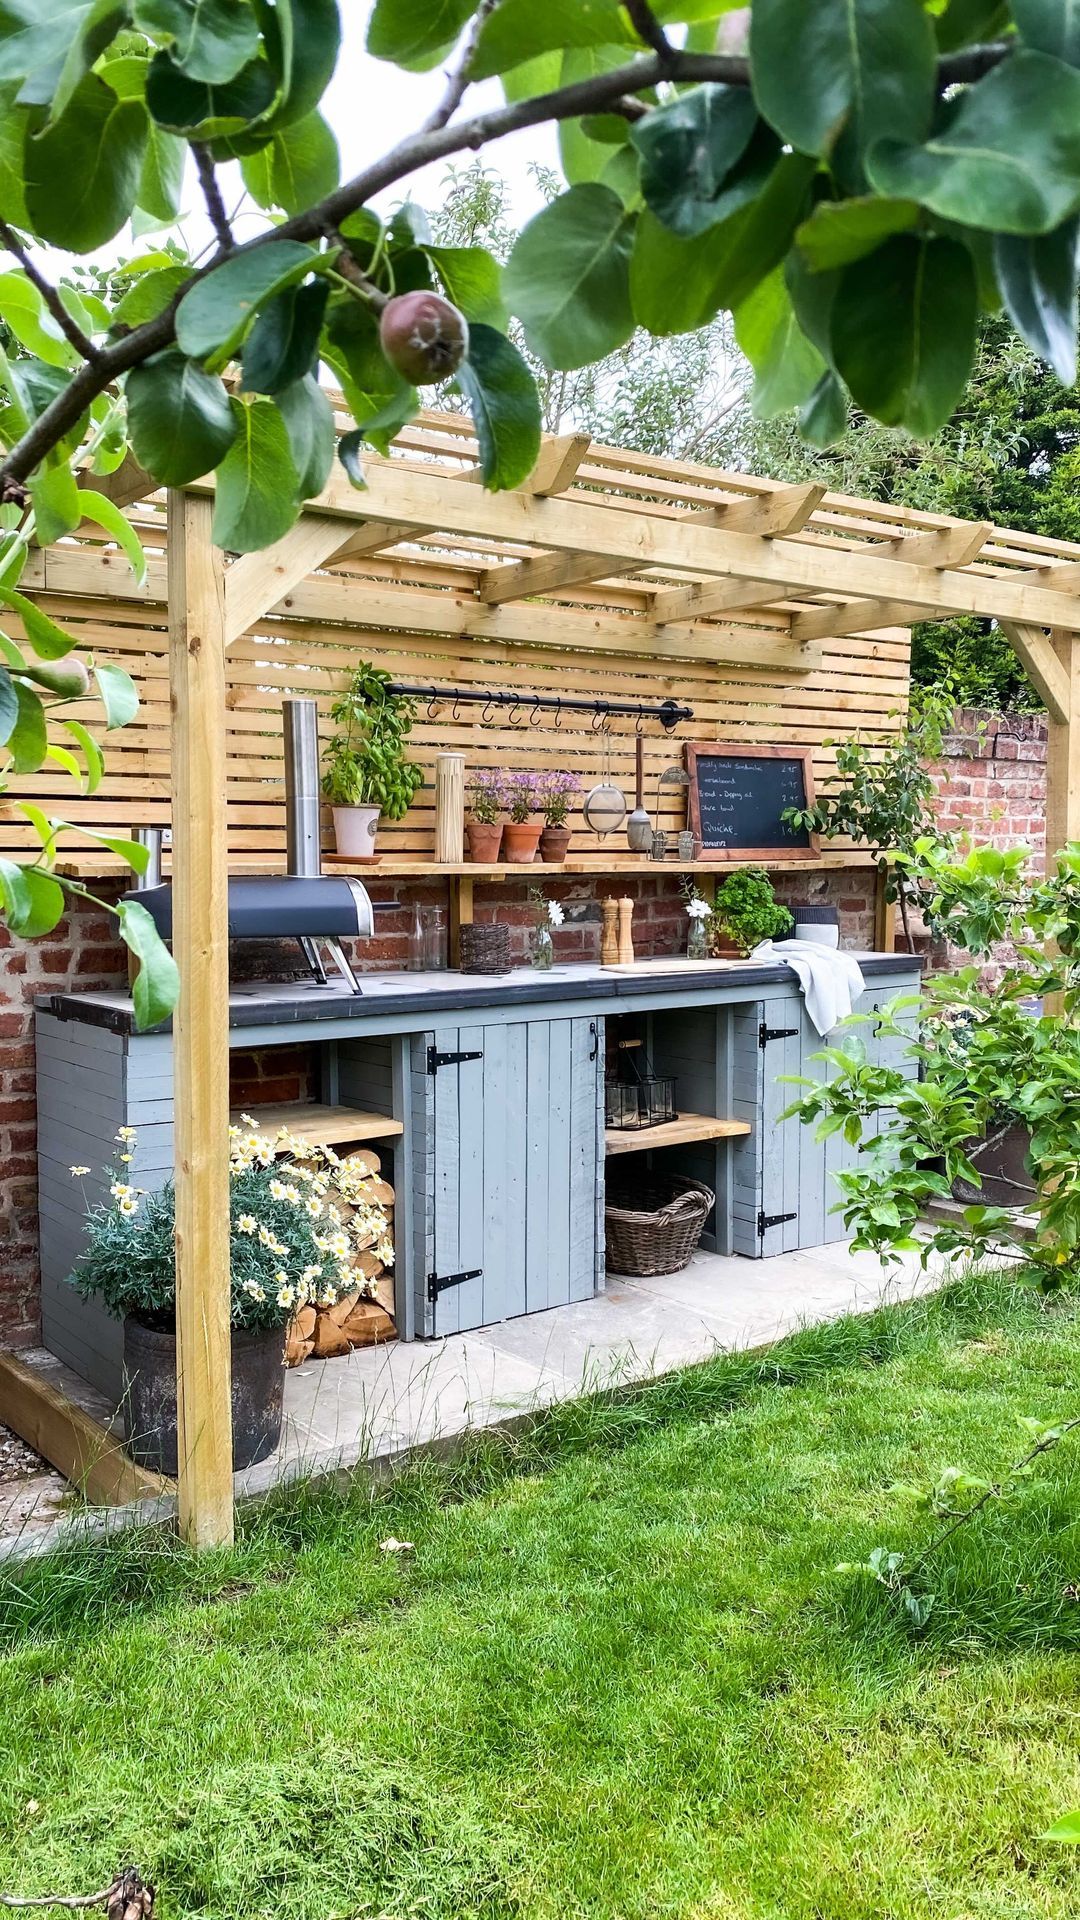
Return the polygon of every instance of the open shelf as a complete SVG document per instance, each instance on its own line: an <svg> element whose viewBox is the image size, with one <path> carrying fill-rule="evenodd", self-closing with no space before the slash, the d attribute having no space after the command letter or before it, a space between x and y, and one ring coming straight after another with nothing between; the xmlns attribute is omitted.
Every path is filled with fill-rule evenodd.
<svg viewBox="0 0 1080 1920"><path fill-rule="evenodd" d="M678 1119L651 1127L638 1129L606 1129L605 1134L606 1155L610 1156L683 1144L695 1141L726 1138L747 1135L751 1130L749 1123L683 1112Z"/></svg>
<svg viewBox="0 0 1080 1920"><path fill-rule="evenodd" d="M250 1112L261 1132L272 1134L282 1127L314 1146L332 1146L398 1136L403 1132L403 1123L386 1115L354 1108L303 1102L274 1105L258 1105ZM240 1114L236 1111L230 1116L234 1123L239 1122Z"/></svg>

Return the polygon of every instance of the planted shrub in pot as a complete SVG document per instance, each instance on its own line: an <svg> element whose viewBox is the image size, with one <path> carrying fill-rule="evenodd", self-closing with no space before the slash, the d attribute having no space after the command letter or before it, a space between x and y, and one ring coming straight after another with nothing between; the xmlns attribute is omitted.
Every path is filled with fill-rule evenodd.
<svg viewBox="0 0 1080 1920"><path fill-rule="evenodd" d="M527 769L508 771L502 798L510 816L503 829L503 854L506 861L513 863L530 863L535 860L541 833L541 822L532 818L537 809L539 795L538 774Z"/></svg>
<svg viewBox="0 0 1080 1920"><path fill-rule="evenodd" d="M393 821L403 817L423 779L422 767L406 757L406 743L416 715L413 701L390 692L390 676L366 662L356 669L346 691L333 702L330 715L339 729L327 743L322 789L332 807L337 853L363 861L374 858L376 832L380 817Z"/></svg>
<svg viewBox="0 0 1080 1920"><path fill-rule="evenodd" d="M503 791L506 775L501 769L488 767L475 770L468 782L468 791L472 817L465 823L470 859L476 863L492 864L498 861L503 834L499 815L503 805Z"/></svg>
<svg viewBox="0 0 1080 1920"><path fill-rule="evenodd" d="M345 1161L340 1162L283 1130L270 1139L245 1115L243 1127L231 1129L230 1172L233 1465L236 1470L259 1462L275 1449L280 1438L285 1335L293 1316L308 1304L331 1306L344 1293L366 1292L370 1285L359 1262L374 1230L388 1239L389 1225L376 1226ZM86 1246L70 1278L81 1294L95 1297L123 1323L127 1449L139 1464L173 1477L177 1471L175 1291L175 1195L172 1182L149 1194L132 1184L129 1172L136 1150L135 1130L122 1128L109 1202L90 1208ZM278 1163L278 1154L294 1154L292 1162ZM72 1168L75 1178L89 1169Z"/></svg>
<svg viewBox="0 0 1080 1920"><path fill-rule="evenodd" d="M776 901L771 881L762 867L748 867L729 874L717 890L711 916L714 952L735 952L746 957L762 941L781 937L791 930L792 917L788 909Z"/></svg>
<svg viewBox="0 0 1080 1920"><path fill-rule="evenodd" d="M581 790L581 779L574 773L560 769L551 769L540 774L537 779L537 801L543 822L539 844L541 859L547 863L560 863L566 858L571 836L567 818L571 804Z"/></svg>

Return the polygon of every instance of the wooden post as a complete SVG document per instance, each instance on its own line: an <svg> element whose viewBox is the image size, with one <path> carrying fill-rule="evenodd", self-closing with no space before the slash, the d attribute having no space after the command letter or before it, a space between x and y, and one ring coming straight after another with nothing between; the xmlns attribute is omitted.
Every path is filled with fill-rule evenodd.
<svg viewBox="0 0 1080 1920"><path fill-rule="evenodd" d="M1053 871L1054 856L1069 842L1080 840L1080 649L1071 634L1054 632L1051 636L1053 647L1068 677L1067 721L1058 721L1051 710L1048 721L1046 859L1046 872Z"/></svg>
<svg viewBox="0 0 1080 1920"><path fill-rule="evenodd" d="M174 1022L177 1338L180 1526L185 1541L198 1548L232 1543L233 1533L231 1397L229 1181L228 1162L229 1072L225 702L224 562L211 540L212 501L171 489L168 503L168 573L172 749L174 950L180 973L180 995Z"/></svg>
<svg viewBox="0 0 1080 1920"><path fill-rule="evenodd" d="M460 937L462 925L472 925L474 917L473 881L471 877L463 875L449 878L450 926L450 962L452 967L460 967Z"/></svg>
<svg viewBox="0 0 1080 1920"><path fill-rule="evenodd" d="M876 951L890 953L895 950L896 903L886 899L886 875L879 866L876 873L874 895L874 920L875 924L874 943Z"/></svg>

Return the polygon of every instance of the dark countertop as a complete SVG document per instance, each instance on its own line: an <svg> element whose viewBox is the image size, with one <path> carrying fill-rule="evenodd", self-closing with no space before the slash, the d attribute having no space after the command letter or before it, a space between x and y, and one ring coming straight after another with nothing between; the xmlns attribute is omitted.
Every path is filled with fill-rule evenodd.
<svg viewBox="0 0 1080 1920"><path fill-rule="evenodd" d="M360 974L362 993L354 997L343 984L324 988L302 981L237 985L230 995L230 1027L294 1027L302 1024L417 1014L417 1030L429 1026L434 1016L508 1006L550 1005L562 1001L615 1001L702 992L715 987L729 1000L734 987L751 995L758 987L797 983L787 965L734 961L693 962L674 959L641 962L625 968L587 964L556 966L545 974L525 965L505 975L478 976L449 971L419 975L400 971ZM38 997L36 1009L62 1019L98 1026L123 1035L137 1035L131 998L124 993L66 992ZM900 970L922 969L922 959L909 954L853 954L867 980L886 978ZM156 1033L169 1032L171 1021L151 1030Z"/></svg>

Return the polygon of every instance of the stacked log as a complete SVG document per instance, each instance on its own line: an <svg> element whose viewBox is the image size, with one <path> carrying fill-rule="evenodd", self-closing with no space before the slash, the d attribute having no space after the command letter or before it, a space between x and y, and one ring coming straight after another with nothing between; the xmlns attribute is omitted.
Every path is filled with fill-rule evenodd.
<svg viewBox="0 0 1080 1920"><path fill-rule="evenodd" d="M365 1276L365 1287L341 1296L330 1306L305 1305L293 1318L286 1337L285 1366L295 1366L310 1358L326 1358L347 1353L353 1349L396 1340L393 1273L379 1259L372 1244L353 1241L357 1250L353 1265ZM370 1179L371 1194L392 1216L395 1196L393 1187L382 1178L379 1156L367 1149L346 1156L349 1168L359 1170Z"/></svg>

